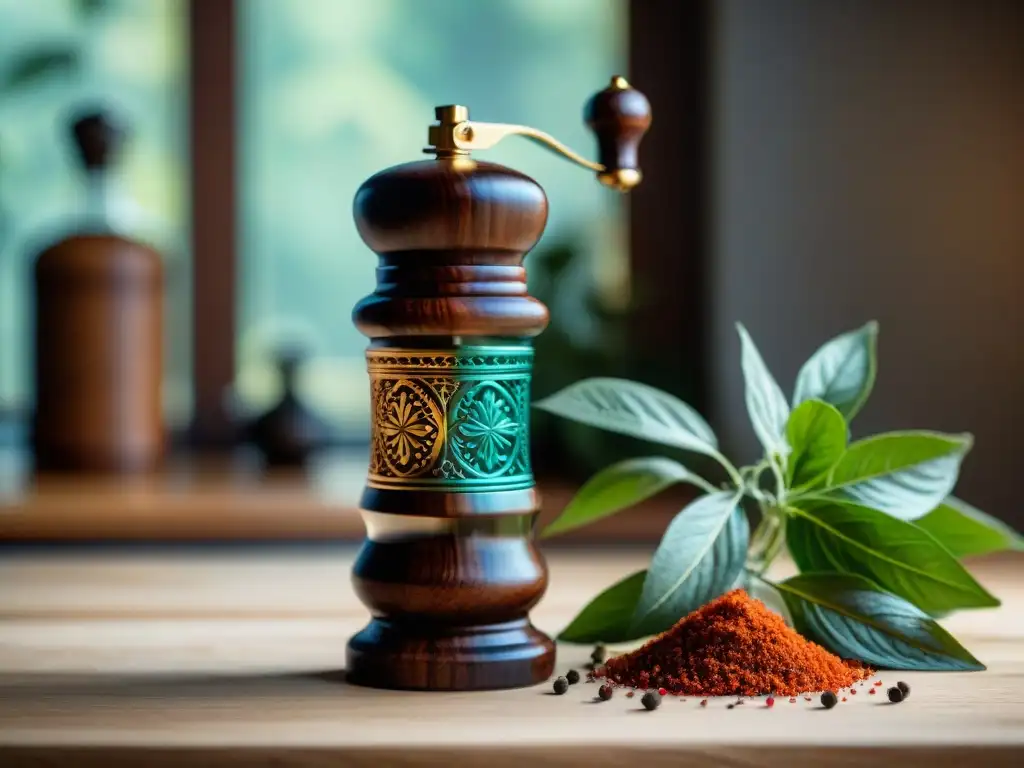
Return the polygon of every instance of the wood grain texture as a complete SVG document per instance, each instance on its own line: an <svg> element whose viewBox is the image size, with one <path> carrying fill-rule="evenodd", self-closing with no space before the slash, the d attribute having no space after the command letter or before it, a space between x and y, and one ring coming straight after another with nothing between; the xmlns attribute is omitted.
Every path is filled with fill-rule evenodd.
<svg viewBox="0 0 1024 768"><path fill-rule="evenodd" d="M881 675L887 683L903 678L913 687L912 697L896 707L862 694L828 712L803 701L725 710L725 702L667 701L654 714L642 713L636 701L620 696L605 704L591 704L594 686L580 683L562 698L549 695L547 685L510 691L474 693L415 693L366 689L346 684L340 671L343 642L365 619L365 612L346 585L352 550L277 553L8 555L0 563L0 765L330 765L433 765L485 761L490 765L633 765L840 766L893 763L936 766L1017 764L1024 745L1024 585L1020 580L1022 558L998 558L973 565L984 584L1005 601L1001 610L959 613L943 623L990 667L983 673ZM551 589L533 613L538 626L556 633L597 590L646 563L646 552L566 551L550 555ZM590 648L560 646L558 672L583 664Z"/></svg>
<svg viewBox="0 0 1024 768"><path fill-rule="evenodd" d="M584 120L596 136L598 147L598 162L604 166L606 173L640 170L638 155L640 142L651 125L652 119L651 107L645 95L636 89L617 83L621 79L615 78L611 86L595 94L587 103L584 109Z"/></svg>
<svg viewBox="0 0 1024 768"><path fill-rule="evenodd" d="M500 491L532 491L527 434L519 413L528 397L530 353L524 365L510 370L502 344L518 350L548 325L548 309L527 294L524 255L541 237L549 213L545 192L533 179L511 168L441 152L435 159L388 168L363 182L354 198L354 221L363 240L378 256L376 291L358 303L352 315L357 328L372 340L368 363L374 402L369 476L360 509L376 519L352 569L356 592L375 618L347 643L347 665L352 682L388 688L444 690L476 690L524 686L548 678L554 665L554 643L529 623L528 611L542 596L548 580L543 562L533 543L531 525L539 510L535 493L518 493L504 516L518 516L523 524L513 529L469 530L458 521L492 515L509 494ZM456 467L476 450L464 441L459 452L450 402L473 403L470 387L484 387L514 432L503 437L506 465ZM522 468L507 489L512 465ZM381 540L373 528L391 531Z"/></svg>
<svg viewBox="0 0 1024 768"><path fill-rule="evenodd" d="M39 254L34 267L35 309L35 406L31 431L37 471L136 473L153 469L163 456L165 435L162 412L163 270L160 255L144 245L110 234L80 234L59 241Z"/></svg>
<svg viewBox="0 0 1024 768"><path fill-rule="evenodd" d="M379 255L376 292L359 302L352 316L360 332L373 339L407 336L533 337L547 326L548 313L544 305L526 294L526 273L522 266L524 255L539 240L547 220L548 204L543 190L531 177L504 166L458 157L408 163L380 172L363 183L354 200L354 216L358 231L368 247Z"/></svg>

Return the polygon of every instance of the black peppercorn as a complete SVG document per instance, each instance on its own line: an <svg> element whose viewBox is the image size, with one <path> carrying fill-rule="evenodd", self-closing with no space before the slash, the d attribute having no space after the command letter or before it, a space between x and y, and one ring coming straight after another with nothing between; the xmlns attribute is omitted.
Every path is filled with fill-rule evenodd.
<svg viewBox="0 0 1024 768"><path fill-rule="evenodd" d="M606 647L602 644L597 644L591 654L591 658L594 664L599 664L605 661L607 652Z"/></svg>
<svg viewBox="0 0 1024 768"><path fill-rule="evenodd" d="M895 703L903 702L904 696L903 692L898 686L894 686L888 689L888 697L890 702Z"/></svg>
<svg viewBox="0 0 1024 768"><path fill-rule="evenodd" d="M735 704L731 703L727 705L727 709L731 710L732 709L735 707Z"/></svg>
<svg viewBox="0 0 1024 768"><path fill-rule="evenodd" d="M598 694L599 698L603 701L607 701L611 699L613 695L614 690L611 685L604 685L599 688Z"/></svg>
<svg viewBox="0 0 1024 768"><path fill-rule="evenodd" d="M661 697L657 692L649 691L642 697L641 703L647 710L652 711L661 705Z"/></svg>
<svg viewBox="0 0 1024 768"><path fill-rule="evenodd" d="M896 685L903 694L903 699L908 698L910 693L910 688L908 684L902 681L898 681Z"/></svg>
<svg viewBox="0 0 1024 768"><path fill-rule="evenodd" d="M567 692L569 685L568 680L564 677L559 677L555 680L553 688L556 695L561 695Z"/></svg>
<svg viewBox="0 0 1024 768"><path fill-rule="evenodd" d="M826 691L822 693L820 700L822 705L827 709L835 707L838 702L838 698L835 692L831 691Z"/></svg>
<svg viewBox="0 0 1024 768"><path fill-rule="evenodd" d="M566 679L568 684L572 685L578 683L580 679L580 675L578 671L574 669L572 669L567 672Z"/></svg>

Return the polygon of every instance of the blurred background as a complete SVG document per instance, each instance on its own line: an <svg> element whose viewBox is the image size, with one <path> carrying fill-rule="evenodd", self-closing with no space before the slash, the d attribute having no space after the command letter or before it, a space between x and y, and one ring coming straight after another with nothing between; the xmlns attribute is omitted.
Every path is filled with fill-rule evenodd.
<svg viewBox="0 0 1024 768"><path fill-rule="evenodd" d="M624 73L652 102L655 122L640 151L646 181L626 199L610 193L567 162L524 141L506 140L486 158L526 172L546 189L552 211L545 236L527 260L531 291L551 308L552 326L537 340L536 398L589 375L613 375L642 380L680 395L704 413L739 462L755 456L743 399L735 321L745 322L787 392L802 361L825 339L875 318L881 322L879 375L874 396L854 426L856 435L909 427L974 432L976 441L957 494L1019 527L1024 519L1015 496L1019 429L1024 426L1024 349L1016 334L1024 322L1024 53L1024 5L1012 0L831 0L709 0L691 3L648 0L0 0L0 536L3 540L359 537L362 527L353 510L366 468L370 397L361 337L349 319L354 303L373 289L375 257L360 241L351 217L351 201L361 181L387 166L419 159L435 104L466 103L475 119L533 125L592 157L594 141L581 120L582 104L615 73ZM99 104L125 128L124 151L108 170L106 216L117 231L157 249L164 269L162 411L174 446L164 470L140 483L33 483L28 439L33 403L32 268L39 253L88 207L90 192L69 129L74 113ZM586 476L616 459L652 448L537 415L534 430L535 467L552 515ZM259 463L252 424L282 404L284 392L324 436L300 472L268 471ZM586 530L586 536L656 538L679 503L672 499Z"/></svg>

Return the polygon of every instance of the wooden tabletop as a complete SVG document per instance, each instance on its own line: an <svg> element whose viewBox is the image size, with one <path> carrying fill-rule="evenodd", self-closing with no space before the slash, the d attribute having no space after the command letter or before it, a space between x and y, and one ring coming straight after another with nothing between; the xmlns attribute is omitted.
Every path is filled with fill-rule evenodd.
<svg viewBox="0 0 1024 768"><path fill-rule="evenodd" d="M402 693L347 686L342 671L345 641L367 618L348 584L353 548L320 546L311 548L172 550L0 550L0 765L142 766L219 765L445 765L486 761L487 765L666 765L831 766L884 761L945 766L1017 764L1024 750L1024 591L1020 558L999 558L974 565L983 582L1005 601L1000 610L956 614L945 625L990 667L987 672L958 674L882 673L886 685L905 679L914 689L908 701L894 706L866 691L828 712L813 702L780 700L772 710L753 703L727 711L725 701L667 700L652 714L620 693L610 703L592 704L596 686L581 683L559 698L547 688L465 694ZM576 550L550 551L551 589L534 614L537 625L555 633L594 592L646 562L644 551ZM559 650L558 670L582 665L591 649L564 645Z"/></svg>

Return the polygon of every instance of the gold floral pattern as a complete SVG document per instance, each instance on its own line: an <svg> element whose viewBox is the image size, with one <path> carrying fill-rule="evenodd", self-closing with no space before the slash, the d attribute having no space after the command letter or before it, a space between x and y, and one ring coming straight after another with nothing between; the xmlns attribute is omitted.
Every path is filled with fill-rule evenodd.
<svg viewBox="0 0 1024 768"><path fill-rule="evenodd" d="M371 350L368 354L374 412L372 431L369 486L380 488L440 487L455 490L492 490L529 487L533 483L529 460L528 425L529 369L533 351L527 348L489 355L485 348L466 354L387 352Z"/></svg>
<svg viewBox="0 0 1024 768"><path fill-rule="evenodd" d="M433 468L443 441L442 431L444 422L442 413L427 387L415 381L403 379L385 385L377 406L376 441L384 465L396 476L414 476Z"/></svg>

